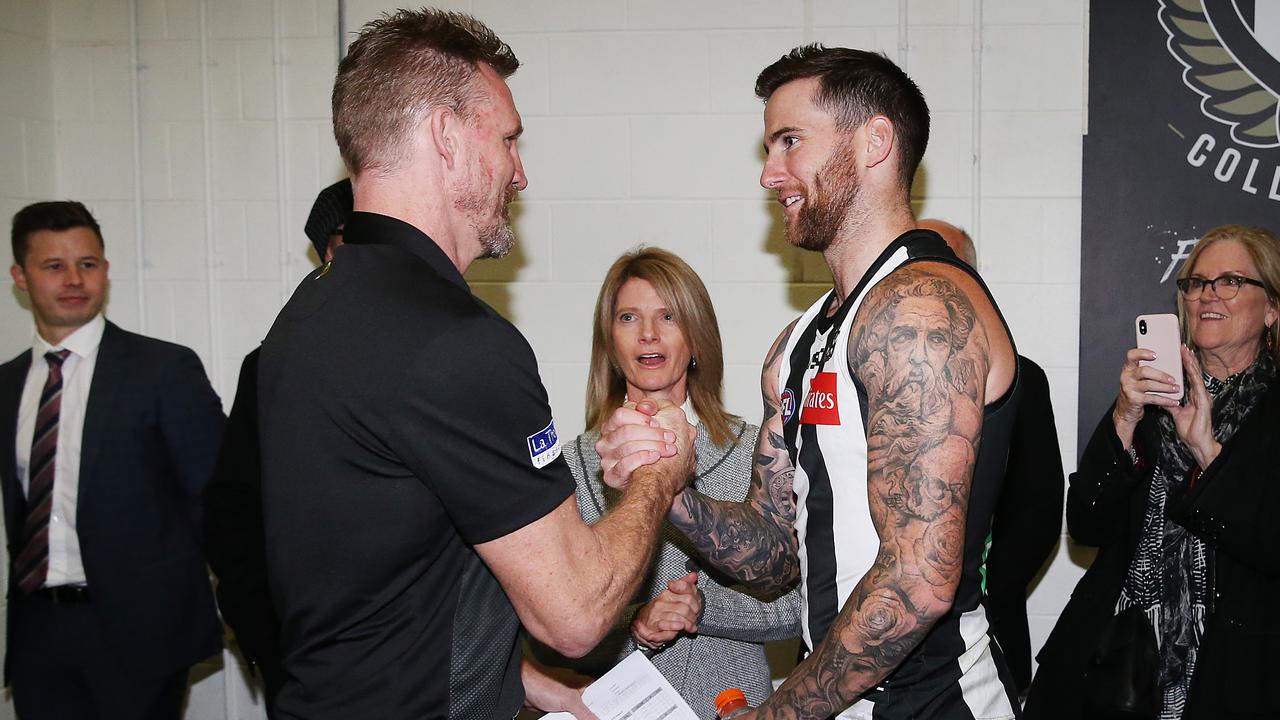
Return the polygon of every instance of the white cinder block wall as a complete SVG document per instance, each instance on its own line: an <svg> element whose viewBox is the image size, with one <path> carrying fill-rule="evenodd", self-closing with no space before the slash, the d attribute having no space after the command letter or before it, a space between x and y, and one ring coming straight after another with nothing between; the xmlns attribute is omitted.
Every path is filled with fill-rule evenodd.
<svg viewBox="0 0 1280 720"><path fill-rule="evenodd" d="M922 87L933 110L933 137L915 188L917 214L945 217L969 229L978 241L979 262L1024 352L1045 367L1051 381L1065 465L1075 468L1081 146L1084 123L1085 1L1075 0L452 0L447 7L475 13L511 44L525 65L510 82L527 131L520 144L530 182L515 215L520 244L508 259L475 263L468 278L476 291L520 326L537 352L562 435L580 432L592 305L604 270L620 252L641 243L666 247L684 256L706 280L716 304L726 348L728 406L753 421L759 418L758 373L765 350L781 328L826 287L829 276L820 258L789 248L781 237L774 204L756 182L761 168L761 106L751 93L757 71L794 45L813 41L881 50L903 65ZM0 209L6 218L30 200L58 197L84 200L102 220L113 282L108 314L122 326L189 345L199 353L228 408L240 359L260 340L295 283L314 263L301 227L317 190L343 175L329 129L328 99L339 50L339 15L348 31L392 5L378 0L275 0L0 0L0 143ZM198 672L186 717L203 720L262 717L231 652ZM1031 598L1033 642L1042 642L1082 570L1065 543ZM1 354L14 355L30 341L30 319L12 291L0 308Z"/></svg>

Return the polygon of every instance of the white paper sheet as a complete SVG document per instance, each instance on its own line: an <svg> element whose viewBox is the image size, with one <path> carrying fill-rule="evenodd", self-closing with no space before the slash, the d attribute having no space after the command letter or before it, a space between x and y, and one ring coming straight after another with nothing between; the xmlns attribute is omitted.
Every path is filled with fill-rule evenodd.
<svg viewBox="0 0 1280 720"><path fill-rule="evenodd" d="M699 720L687 704L668 681L641 652L636 651L622 661L586 689L583 695L585 703L601 720ZM542 720L574 720L571 714L562 712L545 714Z"/></svg>

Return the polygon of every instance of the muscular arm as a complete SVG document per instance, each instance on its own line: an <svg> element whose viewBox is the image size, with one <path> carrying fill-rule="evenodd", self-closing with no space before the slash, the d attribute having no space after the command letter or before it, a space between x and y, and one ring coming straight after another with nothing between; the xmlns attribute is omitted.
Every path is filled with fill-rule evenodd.
<svg viewBox="0 0 1280 720"><path fill-rule="evenodd" d="M965 519L990 363L990 350L981 320L966 293L950 273L911 268L898 271L877 286L867 298L851 330L848 362L868 393L868 495L871 518L881 543L873 566L857 583L825 638L760 709L760 717L825 718L844 710L899 665L951 606L962 571Z"/></svg>
<svg viewBox="0 0 1280 720"><path fill-rule="evenodd" d="M752 588L767 593L781 593L799 580L798 546L792 527L795 515L793 488L794 470L784 442L778 383L778 369L784 359L785 342L795 322L775 340L766 359L762 373L763 419L754 457L751 483L746 500L740 503L713 500L691 489L686 489L677 496L669 517L670 521L688 537L698 552L713 565Z"/></svg>
<svg viewBox="0 0 1280 720"><path fill-rule="evenodd" d="M579 657L590 651L608 632L626 603L632 599L655 549L657 531L677 489L688 479L693 460L693 431L687 424L678 434L678 455L636 470L621 502L596 525L585 525L571 496L549 514L503 537L476 546L476 550L493 571L512 602L525 628L536 638L566 656ZM683 423L683 413L672 407L679 419Z"/></svg>

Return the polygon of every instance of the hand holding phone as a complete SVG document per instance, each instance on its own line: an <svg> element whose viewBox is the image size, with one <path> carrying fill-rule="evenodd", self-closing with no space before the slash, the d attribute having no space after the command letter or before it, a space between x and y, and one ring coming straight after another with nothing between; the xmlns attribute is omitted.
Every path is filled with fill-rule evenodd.
<svg viewBox="0 0 1280 720"><path fill-rule="evenodd" d="M1156 359L1139 361L1139 366L1151 366L1173 377L1177 386L1176 391L1171 393L1151 392L1147 394L1159 395L1180 401L1184 394L1184 377L1181 356L1181 341L1177 315L1169 313L1139 315L1135 320L1136 347L1146 349L1155 353Z"/></svg>

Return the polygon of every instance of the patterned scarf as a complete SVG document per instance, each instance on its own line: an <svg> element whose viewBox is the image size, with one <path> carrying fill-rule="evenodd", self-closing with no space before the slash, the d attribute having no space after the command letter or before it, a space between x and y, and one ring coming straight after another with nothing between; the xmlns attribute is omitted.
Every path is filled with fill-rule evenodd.
<svg viewBox="0 0 1280 720"><path fill-rule="evenodd" d="M1213 592L1208 575L1211 549L1184 528L1168 520L1165 512L1166 498L1187 491L1186 484L1197 464L1178 436L1171 414L1160 410L1158 418L1159 445L1153 455L1155 463L1140 539L1117 605L1117 612L1135 605L1144 608L1155 630L1162 662L1160 681L1165 699L1160 720L1179 720L1194 673L1209 595ZM1222 381L1204 373L1203 378L1212 402L1212 421L1216 439L1224 444L1234 435L1252 409L1277 377L1276 366L1269 352L1262 352L1252 366Z"/></svg>

